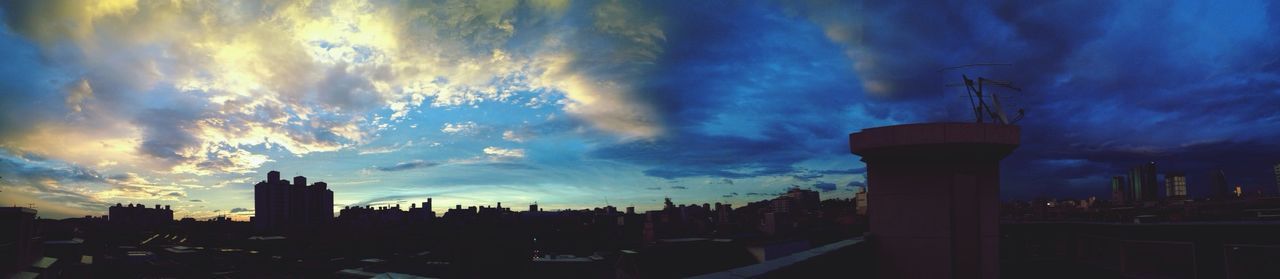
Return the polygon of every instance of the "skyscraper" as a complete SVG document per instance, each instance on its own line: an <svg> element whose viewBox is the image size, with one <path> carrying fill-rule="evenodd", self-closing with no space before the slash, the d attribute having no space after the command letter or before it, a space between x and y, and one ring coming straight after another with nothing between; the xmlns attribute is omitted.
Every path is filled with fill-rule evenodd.
<svg viewBox="0 0 1280 279"><path fill-rule="evenodd" d="M1129 181L1132 186L1130 187L1133 192L1132 196L1134 202L1156 201L1157 197L1157 192L1156 165L1153 161L1148 163L1139 165L1131 169L1129 175Z"/></svg>
<svg viewBox="0 0 1280 279"><path fill-rule="evenodd" d="M1186 187L1186 177L1184 172L1168 172L1165 174L1166 196L1169 198L1184 198L1187 196Z"/></svg>
<svg viewBox="0 0 1280 279"><path fill-rule="evenodd" d="M1128 196L1131 191L1127 190L1129 185L1126 180L1124 176L1113 176L1111 180L1111 202L1114 204L1125 204L1129 200Z"/></svg>
<svg viewBox="0 0 1280 279"><path fill-rule="evenodd" d="M1211 180L1210 185L1211 189L1211 194L1216 198L1223 199L1232 197L1234 195L1233 191L1229 187L1223 170L1218 170L1211 173Z"/></svg>
<svg viewBox="0 0 1280 279"><path fill-rule="evenodd" d="M327 188L327 182L317 182L309 186L306 185L306 178L302 176L294 177L292 186L287 180L280 179L280 173L275 170L268 172L268 179L257 183L254 187L255 191L255 215L253 219L254 226L258 229L264 231L280 232L290 229L312 228L330 223L333 218L333 192Z"/></svg>
<svg viewBox="0 0 1280 279"><path fill-rule="evenodd" d="M1280 193L1280 163L1277 163L1273 168L1276 181L1277 189L1278 193Z"/></svg>

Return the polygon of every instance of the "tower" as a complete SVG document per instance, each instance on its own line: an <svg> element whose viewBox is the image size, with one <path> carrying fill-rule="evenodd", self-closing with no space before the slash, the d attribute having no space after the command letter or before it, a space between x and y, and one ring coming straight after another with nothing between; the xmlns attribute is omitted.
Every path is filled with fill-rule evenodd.
<svg viewBox="0 0 1280 279"><path fill-rule="evenodd" d="M1125 204L1128 200L1128 191L1127 190L1128 184L1124 176L1113 176L1111 180L1111 192L1112 196L1111 201L1114 204Z"/></svg>
<svg viewBox="0 0 1280 279"><path fill-rule="evenodd" d="M1273 166L1273 169L1276 181L1277 189L1278 193L1280 193L1280 163L1277 163L1277 164Z"/></svg>
<svg viewBox="0 0 1280 279"><path fill-rule="evenodd" d="M1169 172L1165 174L1166 197L1170 199L1181 199L1187 197L1186 184L1186 177L1184 172Z"/></svg>
<svg viewBox="0 0 1280 279"><path fill-rule="evenodd" d="M877 189L868 193L868 202L876 206L868 208L871 234L875 242L871 246L882 278L999 278L998 240L999 180L999 162L1019 146L1020 128L1012 125L973 123L926 123L870 128L849 135L851 152L862 157L867 167L867 183Z"/></svg>
<svg viewBox="0 0 1280 279"><path fill-rule="evenodd" d="M1139 202L1156 201L1158 190L1156 175L1156 162L1149 162L1134 167L1130 170L1129 179L1131 186L1133 201Z"/></svg>

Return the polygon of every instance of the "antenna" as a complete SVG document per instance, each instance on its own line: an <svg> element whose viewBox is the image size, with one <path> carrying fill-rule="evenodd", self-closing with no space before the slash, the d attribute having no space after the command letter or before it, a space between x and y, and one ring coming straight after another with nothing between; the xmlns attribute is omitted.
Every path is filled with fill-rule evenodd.
<svg viewBox="0 0 1280 279"><path fill-rule="evenodd" d="M979 77L975 80L970 78L966 75L962 74L963 85L966 89L974 115L976 123L985 123L988 116L993 123L1000 124L1011 125L1022 119L1025 114L1025 109L1018 109L1016 114L1011 120L1003 110L1003 108L1000 95L994 92L988 94L985 90L985 86L988 85L999 87L1011 90L1021 92L1021 89L1015 86L1009 81L996 80ZM1012 66L1012 64L1002 63L976 63L944 68L939 70L940 72L955 69L983 66ZM948 84L947 87L956 86L961 84ZM991 101L991 105L986 102L989 97Z"/></svg>

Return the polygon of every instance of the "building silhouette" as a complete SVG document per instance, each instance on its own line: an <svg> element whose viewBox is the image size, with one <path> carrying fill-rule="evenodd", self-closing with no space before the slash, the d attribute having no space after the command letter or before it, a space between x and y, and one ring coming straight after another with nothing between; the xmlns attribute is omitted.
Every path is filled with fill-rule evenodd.
<svg viewBox="0 0 1280 279"><path fill-rule="evenodd" d="M869 211L870 254L876 261L876 273L868 278L998 278L1000 270L999 191L1000 162L1020 144L1020 130L1017 126L974 123L926 123L870 128L849 135L850 151L861 157L867 168L867 184L877 188L867 197L876 206Z"/></svg>
<svg viewBox="0 0 1280 279"><path fill-rule="evenodd" d="M1233 190L1229 187L1223 170L1220 169L1211 173L1211 180L1210 185L1211 195L1216 198L1224 199L1229 197L1234 196Z"/></svg>
<svg viewBox="0 0 1280 279"><path fill-rule="evenodd" d="M281 180L279 171L269 171L267 180L258 182L254 187L255 191L255 216L251 219L257 229L261 231L280 232L297 229L313 228L329 224L333 218L333 192L327 188L327 182L317 182L308 186L306 177L300 176L294 177L292 185L288 180Z"/></svg>
<svg viewBox="0 0 1280 279"><path fill-rule="evenodd" d="M1275 177L1277 189L1278 193L1280 193L1280 163L1277 163L1277 164L1273 166L1273 170Z"/></svg>
<svg viewBox="0 0 1280 279"><path fill-rule="evenodd" d="M1187 197L1186 184L1186 177L1184 172L1168 172L1165 174L1166 196L1169 198L1183 198Z"/></svg>
<svg viewBox="0 0 1280 279"><path fill-rule="evenodd" d="M0 231L0 275L14 274L24 269L39 257L41 253L39 244L41 240L39 234L36 223L36 209L21 207L2 207L0 211L0 224L4 229ZM15 274L13 278L18 278Z"/></svg>
<svg viewBox="0 0 1280 279"><path fill-rule="evenodd" d="M1129 181L1131 185L1131 191L1133 192L1131 196L1134 202L1145 202L1157 200L1158 186L1156 176L1156 165L1153 161L1133 167L1130 171L1129 176Z"/></svg>
<svg viewBox="0 0 1280 279"><path fill-rule="evenodd" d="M855 211L857 215L863 216L867 215L868 203L868 193L866 187L862 187L854 194Z"/></svg>
<svg viewBox="0 0 1280 279"><path fill-rule="evenodd" d="M1128 188L1129 185L1126 180L1125 176L1113 176L1111 180L1111 202L1114 204L1123 204L1130 200L1128 197L1131 192Z"/></svg>
<svg viewBox="0 0 1280 279"><path fill-rule="evenodd" d="M796 188L791 188L783 195L790 198L793 200L797 210L795 211L804 212L816 209L820 200L818 191Z"/></svg>
<svg viewBox="0 0 1280 279"><path fill-rule="evenodd" d="M158 204L153 208L148 208L141 204L134 204L124 205L117 203L116 205L109 207L109 221L112 225L121 226L145 228L153 228L173 222L173 212L168 204L162 207Z"/></svg>

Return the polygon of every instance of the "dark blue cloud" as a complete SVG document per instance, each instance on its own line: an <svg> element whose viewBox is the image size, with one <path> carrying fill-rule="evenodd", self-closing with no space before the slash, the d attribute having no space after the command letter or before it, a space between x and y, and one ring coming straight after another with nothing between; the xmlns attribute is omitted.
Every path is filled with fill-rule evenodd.
<svg viewBox="0 0 1280 279"><path fill-rule="evenodd" d="M1162 170L1187 170L1193 194L1204 190L1209 169L1222 168L1247 186L1275 184L1268 167L1278 161L1276 144L1267 144L1280 134L1280 41L1268 31L1280 30L1280 6L1261 1L1239 1L1221 5L1206 5L1188 0L1161 4L1082 1L959 3L820 1L802 1L785 4L798 14L830 28L836 40L855 53L848 58L867 67L856 67L857 77L865 83L878 81L886 90L874 106L899 111L910 109L902 121L966 120L958 90L941 86L956 81L961 73L1013 81L1024 89L1010 99L1015 106L1025 108L1029 115L1022 121L1023 145L1003 163L1004 198L1020 199L1041 196L1105 196L1107 176L1123 174L1128 168L1141 162L1156 161ZM1012 63L1007 67L971 68L939 73L942 67L981 62Z"/></svg>
<svg viewBox="0 0 1280 279"><path fill-rule="evenodd" d="M818 181L818 182L812 185L814 189L815 188L823 192L827 192L836 190L838 186L834 183Z"/></svg>
<svg viewBox="0 0 1280 279"><path fill-rule="evenodd" d="M385 171L389 172L394 171L402 171L414 169L431 167L439 165L439 163L429 162L421 160L413 160L411 161L401 162L391 166L377 167L374 168L380 171Z"/></svg>
<svg viewBox="0 0 1280 279"><path fill-rule="evenodd" d="M798 171L794 164L819 157L846 156L841 141L847 131L859 123L846 114L849 107L858 105L857 85L839 47L825 37L819 27L800 18L788 17L764 4L697 3L670 10L666 49L658 60L656 74L642 83L646 98L662 112L667 134L652 141L636 141L604 146L593 151L591 156L637 163L647 167L646 175L670 179L699 176L726 178L746 178L760 176L789 175Z"/></svg>

